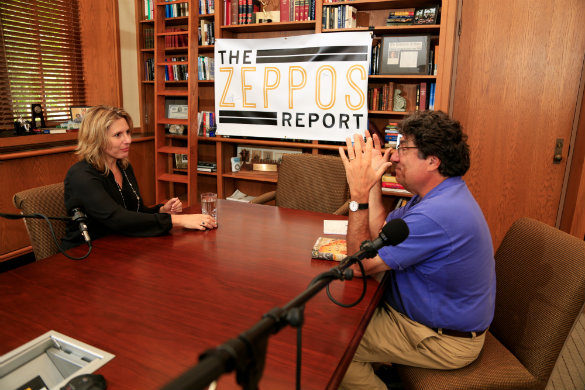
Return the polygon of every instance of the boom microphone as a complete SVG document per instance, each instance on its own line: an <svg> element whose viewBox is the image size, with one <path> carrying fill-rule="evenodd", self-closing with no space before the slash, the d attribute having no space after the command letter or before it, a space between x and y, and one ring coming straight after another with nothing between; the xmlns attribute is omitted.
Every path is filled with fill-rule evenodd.
<svg viewBox="0 0 585 390"><path fill-rule="evenodd" d="M391 245L394 246L399 244L407 238L409 234L409 229L404 220L397 218L399 219L393 219L384 225L380 234L377 238L372 241L365 240L360 246L360 250L353 255L347 257L340 263L339 268L343 270L358 260L375 257L377 254L378 250L385 246Z"/></svg>
<svg viewBox="0 0 585 390"><path fill-rule="evenodd" d="M73 222L77 222L79 225L79 229L86 243L90 243L91 240L88 232L88 228L86 223L87 219L86 215L83 213L79 207L75 207L69 212L73 214L71 218Z"/></svg>

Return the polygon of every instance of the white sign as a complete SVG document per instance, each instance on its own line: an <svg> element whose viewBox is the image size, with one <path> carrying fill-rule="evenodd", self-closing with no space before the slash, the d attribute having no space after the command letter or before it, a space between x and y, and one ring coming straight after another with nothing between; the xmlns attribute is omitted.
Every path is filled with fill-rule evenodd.
<svg viewBox="0 0 585 390"><path fill-rule="evenodd" d="M367 96L368 74L372 40L370 32L342 32L267 39L217 39L215 45L215 107L217 119L217 134L224 135L316 140L341 141L355 133L363 134L367 128Z"/></svg>

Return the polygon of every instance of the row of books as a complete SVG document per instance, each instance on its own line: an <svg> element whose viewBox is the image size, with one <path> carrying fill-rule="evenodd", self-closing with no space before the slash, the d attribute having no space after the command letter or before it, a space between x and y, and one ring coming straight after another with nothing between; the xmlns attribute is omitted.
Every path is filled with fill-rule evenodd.
<svg viewBox="0 0 585 390"><path fill-rule="evenodd" d="M215 11L215 0L199 0L199 14L203 15L204 14L213 14Z"/></svg>
<svg viewBox="0 0 585 390"><path fill-rule="evenodd" d="M177 3L173 4L165 5L165 17L167 18L180 17L185 17L189 15L188 4L186 3ZM166 2L173 1L175 0L166 0Z"/></svg>
<svg viewBox="0 0 585 390"><path fill-rule="evenodd" d="M172 35L165 36L165 42L166 48L182 48L187 47L188 43L188 33ZM174 32L185 32L187 31L185 27L168 27L166 30L167 33Z"/></svg>
<svg viewBox="0 0 585 390"><path fill-rule="evenodd" d="M154 47L154 28L145 25L143 31L144 49L153 49Z"/></svg>
<svg viewBox="0 0 585 390"><path fill-rule="evenodd" d="M144 5L143 9L144 17L145 20L153 20L154 16L154 2L157 0L143 0L143 5Z"/></svg>
<svg viewBox="0 0 585 390"><path fill-rule="evenodd" d="M212 111L202 111L198 113L198 136L211 137L215 136L216 123L215 120L215 113Z"/></svg>
<svg viewBox="0 0 585 390"><path fill-rule="evenodd" d="M340 5L338 6L328 6L323 8L323 13L322 17L323 29L328 29L355 28L362 25L361 16L367 16L367 13L359 12L355 7L348 5Z"/></svg>
<svg viewBox="0 0 585 390"><path fill-rule="evenodd" d="M198 56L198 80L214 80L214 58L205 56Z"/></svg>
<svg viewBox="0 0 585 390"><path fill-rule="evenodd" d="M215 41L215 25L214 21L210 21L208 20L202 19L198 28L198 45L214 45Z"/></svg>
<svg viewBox="0 0 585 390"><path fill-rule="evenodd" d="M155 71L154 60L153 58L149 58L144 61L145 67L145 81L154 81L154 73Z"/></svg>
<svg viewBox="0 0 585 390"><path fill-rule="evenodd" d="M263 19L269 19L273 22L315 20L315 0L280 0L280 10L263 12L263 8L259 0L224 0L224 10L223 21L224 25L234 25L258 23Z"/></svg>
<svg viewBox="0 0 585 390"><path fill-rule="evenodd" d="M435 90L436 83L432 82L408 83L396 83L391 81L381 86L375 86L368 88L368 106L370 110L377 111L415 111L434 110ZM402 104L401 99L404 99L406 104Z"/></svg>
<svg viewBox="0 0 585 390"><path fill-rule="evenodd" d="M184 81L188 80L188 69L187 65L183 64L177 65L169 65L165 66L165 81ZM165 62L183 62L187 61L187 57L173 57L169 59L165 57Z"/></svg>

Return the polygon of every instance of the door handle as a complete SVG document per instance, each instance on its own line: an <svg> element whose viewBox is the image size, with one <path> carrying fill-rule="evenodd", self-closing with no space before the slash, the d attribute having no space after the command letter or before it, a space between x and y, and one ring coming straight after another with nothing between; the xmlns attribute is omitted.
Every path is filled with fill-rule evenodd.
<svg viewBox="0 0 585 390"><path fill-rule="evenodd" d="M563 156L562 155L562 151L564 142L564 138L558 138L555 143L555 147L553 159L553 163L555 164L559 164L562 160Z"/></svg>

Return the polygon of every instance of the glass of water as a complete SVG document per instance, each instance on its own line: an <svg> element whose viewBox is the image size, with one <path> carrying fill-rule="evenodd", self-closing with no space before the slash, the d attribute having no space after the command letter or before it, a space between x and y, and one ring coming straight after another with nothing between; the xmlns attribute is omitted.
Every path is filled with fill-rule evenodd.
<svg viewBox="0 0 585 390"><path fill-rule="evenodd" d="M210 192L201 193L201 200L202 214L211 215L217 222L217 194Z"/></svg>

